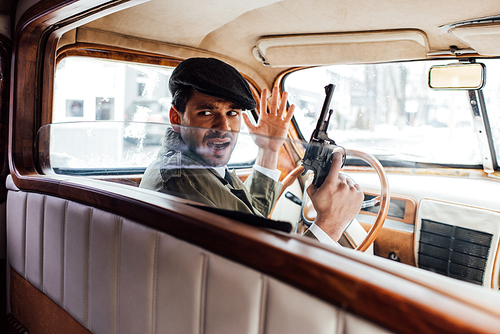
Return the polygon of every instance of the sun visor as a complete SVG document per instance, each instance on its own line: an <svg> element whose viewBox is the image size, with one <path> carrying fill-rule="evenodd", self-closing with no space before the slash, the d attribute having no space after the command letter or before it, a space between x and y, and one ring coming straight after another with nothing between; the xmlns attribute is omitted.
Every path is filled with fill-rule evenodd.
<svg viewBox="0 0 500 334"><path fill-rule="evenodd" d="M450 29L449 33L466 43L479 54L484 55L500 55L500 23L491 23L487 24L479 24L461 25Z"/></svg>
<svg viewBox="0 0 500 334"><path fill-rule="evenodd" d="M427 36L420 30L410 29L412 30L399 30L364 32L325 34L295 35L266 37L259 39L253 50L254 57L265 64L274 67L324 65L338 63L377 62L403 59L408 60L425 58L429 50Z"/></svg>

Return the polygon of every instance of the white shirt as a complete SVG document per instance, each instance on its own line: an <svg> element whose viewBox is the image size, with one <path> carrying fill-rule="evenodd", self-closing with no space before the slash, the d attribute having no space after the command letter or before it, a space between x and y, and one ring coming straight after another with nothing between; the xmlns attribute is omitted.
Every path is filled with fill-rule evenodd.
<svg viewBox="0 0 500 334"><path fill-rule="evenodd" d="M314 234L315 237L322 243L332 246L340 246L337 242L332 239L328 234L313 222L311 226L309 227L309 231Z"/></svg>

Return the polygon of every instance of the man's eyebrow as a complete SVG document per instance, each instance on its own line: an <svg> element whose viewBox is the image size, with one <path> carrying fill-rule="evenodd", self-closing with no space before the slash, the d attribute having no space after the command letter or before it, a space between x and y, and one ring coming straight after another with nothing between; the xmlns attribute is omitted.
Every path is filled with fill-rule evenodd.
<svg viewBox="0 0 500 334"><path fill-rule="evenodd" d="M240 106L236 104L232 104L231 103L230 108L233 109L243 110L244 109Z"/></svg>
<svg viewBox="0 0 500 334"><path fill-rule="evenodd" d="M196 106L196 109L200 110L201 109L217 109L217 108L216 104L211 103L207 103L205 104L201 104Z"/></svg>
<svg viewBox="0 0 500 334"><path fill-rule="evenodd" d="M218 109L218 105L214 103L208 103L204 104L198 105L196 109L199 110L203 109L214 110ZM243 110L239 105L235 104L231 104L229 107L230 109Z"/></svg>

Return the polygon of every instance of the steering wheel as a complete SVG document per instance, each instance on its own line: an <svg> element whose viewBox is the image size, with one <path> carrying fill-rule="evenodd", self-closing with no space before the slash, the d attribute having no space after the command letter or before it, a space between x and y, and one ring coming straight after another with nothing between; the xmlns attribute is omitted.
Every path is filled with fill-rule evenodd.
<svg viewBox="0 0 500 334"><path fill-rule="evenodd" d="M370 229L366 238L354 249L365 252L374 241L381 230L389 209L390 199L389 188L387 176L380 162L371 154L355 150L346 149L346 155L358 158L368 163L377 172L381 186L381 190L380 195L370 200L365 200L362 204L361 208L367 208L380 204L380 208L377 215L375 222ZM283 185L282 189L278 197L282 195L287 187L293 183L300 176L304 170L304 167L300 166L290 172L282 181ZM311 201L308 197L302 204L303 219L307 222L312 223L316 215ZM270 218L274 210L274 206L268 217Z"/></svg>

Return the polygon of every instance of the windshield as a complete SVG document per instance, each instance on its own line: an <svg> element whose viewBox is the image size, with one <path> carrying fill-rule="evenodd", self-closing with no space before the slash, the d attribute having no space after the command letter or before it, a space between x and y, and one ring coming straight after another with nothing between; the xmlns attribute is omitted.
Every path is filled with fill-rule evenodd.
<svg viewBox="0 0 500 334"><path fill-rule="evenodd" d="M324 87L331 83L336 85L331 107L334 111L328 130L328 136L347 148L361 150L375 155L386 165L391 162L411 162L469 166L483 164L474 127L467 91L443 91L433 90L428 87L428 71L431 66L456 62L451 60L443 60L361 65L338 65L305 69L290 73L284 80L284 90L290 94L289 101L296 105L295 117L296 123L305 140L309 140L318 118L325 96ZM499 103L500 83L499 78L500 68L499 59L485 60L488 76L484 90L484 95L495 142L500 138Z"/></svg>

